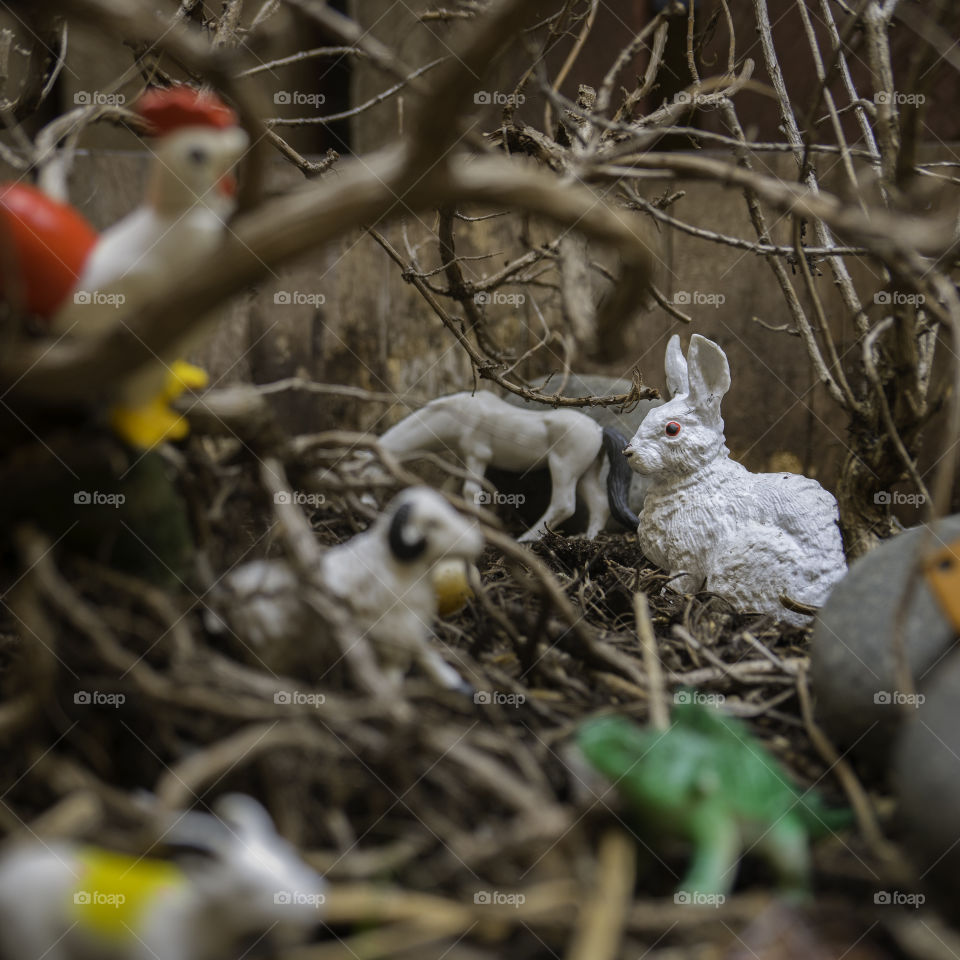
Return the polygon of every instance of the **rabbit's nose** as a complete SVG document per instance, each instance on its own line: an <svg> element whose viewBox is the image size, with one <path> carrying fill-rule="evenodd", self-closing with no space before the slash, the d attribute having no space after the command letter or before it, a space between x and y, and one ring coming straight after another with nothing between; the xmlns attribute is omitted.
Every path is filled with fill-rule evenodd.
<svg viewBox="0 0 960 960"><path fill-rule="evenodd" d="M632 458L634 451L632 447L628 446L623 449L622 454L628 459Z"/></svg>

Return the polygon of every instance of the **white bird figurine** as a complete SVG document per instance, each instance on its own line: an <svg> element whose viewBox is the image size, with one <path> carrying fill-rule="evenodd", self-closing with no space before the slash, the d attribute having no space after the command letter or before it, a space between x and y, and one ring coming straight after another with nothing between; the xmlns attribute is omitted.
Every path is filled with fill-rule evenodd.
<svg viewBox="0 0 960 960"><path fill-rule="evenodd" d="M176 283L178 277L217 249L225 234L226 220L233 208L233 169L249 142L233 111L214 95L181 85L147 91L135 106L148 127L153 161L146 194L139 207L97 236L74 211L28 186L8 185L0 190L0 249L3 292L19 306L41 313L51 334L94 337L136 315L136 311ZM178 360L201 342L207 327L197 324L171 351L122 385L110 418L115 430L132 445L145 448L186 433L187 423L169 408L168 402L186 388L205 385L206 372ZM48 278L54 282L56 294L40 297L31 289ZM64 282L75 276L71 289ZM65 227L71 242L64 244Z"/></svg>

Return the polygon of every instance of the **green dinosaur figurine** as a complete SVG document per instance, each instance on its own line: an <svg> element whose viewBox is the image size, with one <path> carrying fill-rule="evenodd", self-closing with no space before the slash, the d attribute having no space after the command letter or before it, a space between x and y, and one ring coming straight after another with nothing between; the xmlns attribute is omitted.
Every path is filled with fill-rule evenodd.
<svg viewBox="0 0 960 960"><path fill-rule="evenodd" d="M809 892L810 866L808 839L848 826L853 818L848 810L827 809L817 795L793 786L785 770L738 720L695 702L692 696L674 708L672 727L664 731L641 727L621 716L603 716L584 723L578 731L577 743L590 763L613 782L652 834L663 833L688 839L694 847L691 865L677 892L701 895L727 895L733 887L740 854L756 849L775 868L785 889L802 894Z"/></svg>

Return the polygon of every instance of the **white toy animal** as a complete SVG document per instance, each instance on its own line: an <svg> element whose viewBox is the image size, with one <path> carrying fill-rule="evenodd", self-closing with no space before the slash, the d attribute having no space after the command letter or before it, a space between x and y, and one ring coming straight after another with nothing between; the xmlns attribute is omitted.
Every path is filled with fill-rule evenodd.
<svg viewBox="0 0 960 960"><path fill-rule="evenodd" d="M248 146L248 139L232 111L213 94L201 93L185 85L147 91L136 105L153 134L150 150L154 159L145 198L137 208L102 233L86 261L73 294L51 319L51 333L83 337L96 336L135 315L137 309L176 283L179 277L220 246L227 235L226 220L234 206L231 171ZM186 433L186 421L168 407L163 391L167 383L175 391L205 383L205 373L174 361L195 351L210 333L208 323L197 325L165 354L123 385L120 402L110 415L115 429L130 443L145 448Z"/></svg>
<svg viewBox="0 0 960 960"><path fill-rule="evenodd" d="M373 643L380 660L398 683L414 662L430 677L445 688L468 691L470 686L428 645L433 623L439 609L432 573L439 562L456 557L471 562L483 549L483 538L478 526L453 509L440 494L430 488L417 486L401 491L368 530L325 552L320 576L332 593L342 599Z"/></svg>
<svg viewBox="0 0 960 960"><path fill-rule="evenodd" d="M731 384L727 359L720 346L695 333L685 361L678 336L671 337L666 352L666 380L673 399L649 412L624 452L632 469L652 479L640 516L639 539L646 556L672 574L685 574L673 582L678 589L692 591L703 588L730 598L736 605L771 614L794 625L805 625L809 618L786 609L779 601L782 594L809 605L820 605L846 569L836 500L813 479L790 473L754 474L729 457L720 410L721 400Z"/></svg>
<svg viewBox="0 0 960 960"><path fill-rule="evenodd" d="M130 856L74 843L32 841L5 854L0 861L0 955L5 960L187 960L217 960L244 955L254 942L295 943L304 940L322 919L325 882L276 831L268 812L250 797L236 794L223 797L215 806L217 816L188 811L171 827L163 840L205 853L183 863Z"/></svg>
<svg viewBox="0 0 960 960"><path fill-rule="evenodd" d="M560 390L564 397L606 397L629 394L633 385L629 379L590 374L570 373L565 380L555 375L530 380L531 388L550 394ZM577 408L579 412L605 427L611 427L626 438L632 437L648 411L664 402L660 399L638 401L624 409L617 406L596 405ZM641 510L649 481L634 472L631 476L627 501L631 511L637 514ZM544 410L543 404L532 400L526 400L514 394L507 394L504 398L509 404L529 410Z"/></svg>
<svg viewBox="0 0 960 960"><path fill-rule="evenodd" d="M488 466L519 472L548 467L551 478L551 500L542 517L518 539L530 542L575 514L577 493L585 500L589 515L587 536L593 538L603 529L610 514L629 529L636 529L637 521L627 502L631 473L621 453L627 438L572 409L525 409L514 406L488 391L457 393L435 399L393 426L380 437L380 446L395 455L418 452L453 453L461 458L470 476L463 485L463 496L483 503L481 481Z"/></svg>

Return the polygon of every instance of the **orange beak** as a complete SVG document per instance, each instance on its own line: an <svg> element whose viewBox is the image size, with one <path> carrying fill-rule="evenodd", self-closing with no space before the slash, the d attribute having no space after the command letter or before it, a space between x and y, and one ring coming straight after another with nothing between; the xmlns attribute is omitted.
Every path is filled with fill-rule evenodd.
<svg viewBox="0 0 960 960"><path fill-rule="evenodd" d="M217 183L217 188L220 193L227 197L233 197L237 195L238 184L236 176L232 173L227 173L221 177Z"/></svg>

